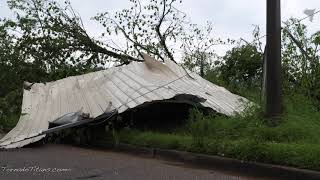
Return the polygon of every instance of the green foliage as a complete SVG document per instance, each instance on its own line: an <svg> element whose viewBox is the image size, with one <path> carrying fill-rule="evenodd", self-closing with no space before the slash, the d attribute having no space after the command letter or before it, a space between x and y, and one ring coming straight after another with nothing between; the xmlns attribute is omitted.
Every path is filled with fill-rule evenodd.
<svg viewBox="0 0 320 180"><path fill-rule="evenodd" d="M260 40L260 30L258 26L255 26L252 34L255 39L253 43L249 43L241 38L237 43L237 45L230 50L222 57L216 57L216 60L211 64L210 69L205 72L204 78L210 81L215 84L226 87L226 88L234 93L241 95L250 99L256 102L260 101L260 95L259 91L261 88L262 66L263 62L263 55L262 44ZM236 42L232 40L228 40L229 43L233 44Z"/></svg>
<svg viewBox="0 0 320 180"><path fill-rule="evenodd" d="M185 53L184 57L183 58L183 63L182 65L193 72L197 72L201 76L203 77L212 67L212 62L211 62L214 55L213 56L212 52L208 53L198 50L199 51L192 52L189 54Z"/></svg>
<svg viewBox="0 0 320 180"><path fill-rule="evenodd" d="M193 141L192 142L192 138L181 135L165 134L158 133L152 132L145 132L141 133L141 131L136 130L132 130L124 129L126 130L121 130L119 134L120 136L120 142L125 143L129 143L135 145L141 145L147 147L169 148L173 149L180 148L184 147L185 148L191 145Z"/></svg>
<svg viewBox="0 0 320 180"><path fill-rule="evenodd" d="M258 51L256 47L251 45L241 45L243 46L233 48L232 50L227 52L223 59L223 63L220 68L221 77L227 86L235 87L233 89L243 86L251 87L260 83L259 79L260 80L262 68L262 54Z"/></svg>
<svg viewBox="0 0 320 180"><path fill-rule="evenodd" d="M320 57L318 52L319 40L320 36L319 32L314 34L309 37L307 35L307 27L299 21L297 19L291 18L284 24L288 24L283 28L282 37L282 63L284 91L289 92L294 90L296 93L300 93L315 99L320 100L320 85L319 81L320 73ZM290 37L290 33L294 39L295 38L298 44Z"/></svg>
<svg viewBox="0 0 320 180"><path fill-rule="evenodd" d="M203 77L213 66L213 59L218 56L214 53L214 45L225 43L219 39L214 39L212 36L213 25L208 21L204 28L201 28L195 24L190 24L189 31L183 32L181 49L182 47L184 52L182 61L183 61L182 65L190 70L199 74Z"/></svg>
<svg viewBox="0 0 320 180"><path fill-rule="evenodd" d="M0 129L3 128L6 130L13 128L16 124L18 120L20 115L21 105L22 93L21 89L16 90L12 91L11 91L3 97L0 97Z"/></svg>
<svg viewBox="0 0 320 180"><path fill-rule="evenodd" d="M260 108L250 108L243 114L235 117L215 116L205 116L197 110L193 110L190 117L193 120L187 124L183 130L180 130L175 133L165 133L146 131L133 130L127 129L120 131L120 142L141 146L171 149L216 155L234 158L241 160L262 162L276 164L293 166L301 168L320 170L320 142L319 138L320 134L319 130L320 126L319 120L320 114L313 105L312 101L304 96L297 95L285 97L285 112L283 116L283 120L279 126L275 128L268 125L263 119Z"/></svg>
<svg viewBox="0 0 320 180"><path fill-rule="evenodd" d="M93 18L97 21L106 29L102 36L114 35L125 38L127 42L125 49L113 48L116 52L125 52L132 56L137 57L142 56L142 51L162 60L167 59L175 61L173 54L174 54L175 50L168 47L167 43L176 43L177 41L183 33L186 20L186 15L175 7L182 3L175 0L152 0L143 3L135 0L130 0L131 5L128 9L123 9L114 13L104 12L97 15Z"/></svg>
<svg viewBox="0 0 320 180"><path fill-rule="evenodd" d="M202 112L197 109L193 109L190 111L189 118L187 124L187 132L189 133L193 140L193 144L200 147L204 146L205 142L205 137L209 134L209 130L208 128L209 122L208 118L205 118Z"/></svg>
<svg viewBox="0 0 320 180"><path fill-rule="evenodd" d="M99 47L88 35L84 29L80 18L73 10L69 1L65 1L65 4L62 6L55 1L50 0L46 1L38 0L9 0L8 5L15 13L16 17L10 20L4 19L4 25L10 27L10 31L8 31L14 41L15 51L20 57L21 61L27 61L32 62L46 71L54 71L63 68L64 66L73 65L76 67L95 67L100 64L104 64L107 58L106 54L100 54Z"/></svg>
<svg viewBox="0 0 320 180"><path fill-rule="evenodd" d="M46 82L94 71L101 69L101 64L102 56L98 56L97 52L91 51L94 45L84 43L91 39L85 34L80 25L80 20L74 15L70 4L66 4L66 10L53 1L46 1L34 0L30 1L14 0L9 0L8 5L15 13L16 17L12 19L0 19L0 110L0 119L1 125L8 129L12 128L17 121L21 110L22 90L22 85L24 81L35 82ZM83 51L83 48L90 46L91 49Z"/></svg>

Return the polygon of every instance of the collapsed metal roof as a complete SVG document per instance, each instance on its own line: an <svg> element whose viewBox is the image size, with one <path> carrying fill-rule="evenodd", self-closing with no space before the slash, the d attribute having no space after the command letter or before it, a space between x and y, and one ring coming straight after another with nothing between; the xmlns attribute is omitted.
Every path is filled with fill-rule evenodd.
<svg viewBox="0 0 320 180"><path fill-rule="evenodd" d="M248 101L244 98L234 94L222 87L213 84L194 73L187 71L180 66L170 61L160 62L146 55L144 56L145 62L133 62L128 65L121 66L82 75L69 77L49 83L36 83L28 90L24 89L21 116L16 126L4 137L0 141L0 146L4 148L13 148L20 147L38 141L44 137L41 132L48 130L49 123L54 121L70 113L81 112L88 114L93 118L97 117L105 112L115 110L121 113L130 108L134 108L144 103L159 100L166 100L182 94L194 95L205 100L201 105L212 109L217 112L230 116L234 115L243 111ZM41 135L36 137L37 133Z"/></svg>

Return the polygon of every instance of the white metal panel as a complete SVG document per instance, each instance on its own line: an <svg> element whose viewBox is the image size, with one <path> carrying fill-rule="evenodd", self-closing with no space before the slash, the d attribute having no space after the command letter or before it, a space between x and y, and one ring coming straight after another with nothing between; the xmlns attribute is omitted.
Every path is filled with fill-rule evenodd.
<svg viewBox="0 0 320 180"><path fill-rule="evenodd" d="M13 148L20 147L39 140L45 136L29 139L25 139L40 132L48 129L49 123L68 113L76 112L80 110L85 113L89 113L92 118L96 117L100 115L111 105L111 110L117 109L120 114L129 108L133 108L146 102L169 99L180 94L191 94L207 100L201 104L206 107L209 107L218 112L231 116L242 112L246 105L241 102L248 102L246 99L232 93L222 87L215 85L195 74L170 61L163 63L159 62L148 56L145 56L145 63L133 62L128 65L110 68L111 69L66 78L45 84L37 83L32 86L31 90L24 90L22 109L22 113L18 123L7 135L0 140L0 146L6 148Z"/></svg>

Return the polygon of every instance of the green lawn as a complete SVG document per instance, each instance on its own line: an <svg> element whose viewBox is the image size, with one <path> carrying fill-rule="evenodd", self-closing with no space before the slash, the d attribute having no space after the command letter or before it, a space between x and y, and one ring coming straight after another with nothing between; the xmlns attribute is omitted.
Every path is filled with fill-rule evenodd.
<svg viewBox="0 0 320 180"><path fill-rule="evenodd" d="M204 116L198 110L193 110L186 126L175 130L174 133L144 131L132 129L124 129L115 134L119 142L141 146L180 150L229 157L241 160L252 161L292 166L309 169L320 170L320 113L312 103L306 98L299 96L293 96L285 99L284 103L285 107L285 111L279 126L275 127L270 127L263 118L259 109L251 110L243 115L235 117L213 116Z"/></svg>

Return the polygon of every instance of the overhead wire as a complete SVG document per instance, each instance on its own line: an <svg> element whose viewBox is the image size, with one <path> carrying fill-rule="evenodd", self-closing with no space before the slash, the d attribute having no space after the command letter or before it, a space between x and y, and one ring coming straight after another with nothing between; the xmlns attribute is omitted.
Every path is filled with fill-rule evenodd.
<svg viewBox="0 0 320 180"><path fill-rule="evenodd" d="M302 21L310 17L311 16L313 16L319 13L320 13L320 10L319 10L317 11L316 11L313 13L306 16L302 18L297 20L297 22L301 22ZM266 34L262 36L261 36L258 38L254 40L250 43L248 44L252 44L257 41L261 39L266 37L268 35ZM296 22L294 22L290 24L286 24L286 26L290 26L295 24Z"/></svg>

